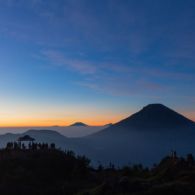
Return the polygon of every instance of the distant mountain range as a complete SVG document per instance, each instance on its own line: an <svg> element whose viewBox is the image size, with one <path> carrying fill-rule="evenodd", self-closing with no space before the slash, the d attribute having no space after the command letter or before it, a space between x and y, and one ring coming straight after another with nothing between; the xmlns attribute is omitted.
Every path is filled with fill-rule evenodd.
<svg viewBox="0 0 195 195"><path fill-rule="evenodd" d="M94 165L99 162L107 164L111 161L117 165L121 165L129 163L142 163L146 165L151 165L161 159L161 157L166 155L173 150L175 150L182 155L190 152L195 154L195 123L180 114L161 104L150 104L131 116L115 124L110 125L106 128L91 135L80 138L68 138L54 131L48 130L30 130L22 134L5 134L0 136L0 146L4 147L7 142L16 140L20 135L29 135L37 140L37 142L49 142L47 143L55 142L57 146L63 149L71 149L80 154L84 154L93 160ZM73 124L79 126L81 122ZM83 123L81 123L81 127L83 127Z"/></svg>

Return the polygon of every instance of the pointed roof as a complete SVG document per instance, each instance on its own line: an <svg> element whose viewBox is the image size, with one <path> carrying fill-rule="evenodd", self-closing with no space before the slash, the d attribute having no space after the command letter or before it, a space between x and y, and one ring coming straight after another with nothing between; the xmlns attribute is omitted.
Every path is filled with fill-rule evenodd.
<svg viewBox="0 0 195 195"><path fill-rule="evenodd" d="M18 141L33 141L36 140L28 135L25 135L23 136L18 138Z"/></svg>

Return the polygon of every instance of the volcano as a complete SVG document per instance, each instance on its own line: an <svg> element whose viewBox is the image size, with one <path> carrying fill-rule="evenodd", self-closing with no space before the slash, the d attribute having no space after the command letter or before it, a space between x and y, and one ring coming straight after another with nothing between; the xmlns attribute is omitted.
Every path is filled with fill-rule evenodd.
<svg viewBox="0 0 195 195"><path fill-rule="evenodd" d="M124 164L128 162L150 164L158 161L161 156L169 154L173 149L184 155L188 153L195 153L195 123L184 116L173 110L161 104L149 104L136 113L125 119L101 131L89 136L85 138L85 144L87 143L90 148L94 149L93 153L89 152L89 156L100 161L103 159L104 162L109 162L109 161L120 164Z"/></svg>
<svg viewBox="0 0 195 195"><path fill-rule="evenodd" d="M194 125L194 122L173 110L167 107L162 104L150 104L144 107L143 108L143 109L127 118L123 120L116 124L114 125L116 126L129 128L129 127L138 129L143 128L183 128Z"/></svg>

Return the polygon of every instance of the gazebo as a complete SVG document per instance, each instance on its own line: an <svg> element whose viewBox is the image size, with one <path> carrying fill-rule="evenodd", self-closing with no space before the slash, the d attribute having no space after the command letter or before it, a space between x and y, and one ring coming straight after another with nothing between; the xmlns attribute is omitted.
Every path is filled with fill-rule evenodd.
<svg viewBox="0 0 195 195"><path fill-rule="evenodd" d="M27 146L28 144L32 144L34 140L35 141L36 140L28 135L24 135L24 136L18 138L18 140L17 140L20 146L23 144Z"/></svg>

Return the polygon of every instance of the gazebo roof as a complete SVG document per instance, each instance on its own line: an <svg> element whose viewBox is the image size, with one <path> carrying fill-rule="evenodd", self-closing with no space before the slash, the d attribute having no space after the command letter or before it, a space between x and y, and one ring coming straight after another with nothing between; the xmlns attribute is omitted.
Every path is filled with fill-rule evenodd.
<svg viewBox="0 0 195 195"><path fill-rule="evenodd" d="M23 136L18 138L18 141L33 141L36 140L28 135L25 135Z"/></svg>

